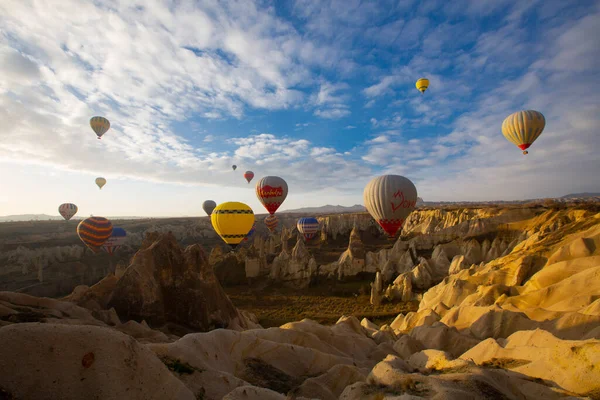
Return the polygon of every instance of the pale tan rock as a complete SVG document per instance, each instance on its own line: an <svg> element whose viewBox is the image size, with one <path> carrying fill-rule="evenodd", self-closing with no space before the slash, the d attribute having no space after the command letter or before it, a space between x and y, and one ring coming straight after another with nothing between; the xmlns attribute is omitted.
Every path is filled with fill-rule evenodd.
<svg viewBox="0 0 600 400"><path fill-rule="evenodd" d="M296 395L312 399L333 400L337 400L346 387L358 382L362 382L366 380L366 376L356 367L347 365L336 365L325 373L317 377L306 379L299 388L293 391Z"/></svg>
<svg viewBox="0 0 600 400"><path fill-rule="evenodd" d="M103 327L62 325L32 323L28 324L15 324L0 328L0 372L0 386L17 398L46 399L83 399L93 395L103 399L195 399L194 395L177 379L171 375L166 366L149 350L132 338L113 329Z"/></svg>
<svg viewBox="0 0 600 400"><path fill-rule="evenodd" d="M485 340L461 356L462 359L470 359L479 364L490 362L495 358L506 368L532 377L546 379L554 382L566 389L581 394L589 393L600 389L600 370L596 367L600 362L600 340L576 341L560 340L549 333L539 329L537 330L516 332L505 340L498 342L492 339Z"/></svg>
<svg viewBox="0 0 600 400"><path fill-rule="evenodd" d="M457 357L474 346L478 344L481 340L459 333L457 329L446 325L440 322L436 322L430 326L417 326L410 332L410 336L419 343L421 343L424 348L440 350L447 352L453 357Z"/></svg>
<svg viewBox="0 0 600 400"><path fill-rule="evenodd" d="M425 349L422 343L418 340L409 335L402 335L394 344L394 349L397 354L403 359L407 360L411 355Z"/></svg>
<svg viewBox="0 0 600 400"><path fill-rule="evenodd" d="M405 315L399 314L396 318L390 325L396 333L405 333L410 332L413 328L417 326L430 325L440 320L440 316L436 314L433 310L429 309L425 309L418 312L410 312Z"/></svg>

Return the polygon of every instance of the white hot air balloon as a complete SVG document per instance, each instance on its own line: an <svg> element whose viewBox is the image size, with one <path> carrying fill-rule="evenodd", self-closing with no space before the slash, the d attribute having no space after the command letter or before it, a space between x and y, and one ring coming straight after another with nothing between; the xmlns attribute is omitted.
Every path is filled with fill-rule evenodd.
<svg viewBox="0 0 600 400"><path fill-rule="evenodd" d="M365 206L371 215L388 235L392 239L401 228L408 215L415 209L417 200L417 191L415 185L407 178L397 175L384 175L372 179L366 186L363 194Z"/></svg>

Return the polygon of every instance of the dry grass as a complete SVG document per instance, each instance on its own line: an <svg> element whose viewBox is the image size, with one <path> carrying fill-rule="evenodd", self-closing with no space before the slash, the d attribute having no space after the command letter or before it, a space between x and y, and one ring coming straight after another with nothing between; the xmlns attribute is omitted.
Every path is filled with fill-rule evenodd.
<svg viewBox="0 0 600 400"><path fill-rule="evenodd" d="M398 314L416 310L419 306L415 303L383 304L377 307L370 305L370 296L349 294L343 295L329 295L331 288L323 286L301 290L275 288L255 290L242 287L224 288L236 307L254 313L258 318L261 325L266 328L283 325L288 322L298 321L306 318L311 319L323 324L333 324L343 315L353 315L360 319L365 317L378 324L391 323ZM357 287L361 283L352 283L345 285L351 288ZM339 287L334 291L338 293L343 292Z"/></svg>

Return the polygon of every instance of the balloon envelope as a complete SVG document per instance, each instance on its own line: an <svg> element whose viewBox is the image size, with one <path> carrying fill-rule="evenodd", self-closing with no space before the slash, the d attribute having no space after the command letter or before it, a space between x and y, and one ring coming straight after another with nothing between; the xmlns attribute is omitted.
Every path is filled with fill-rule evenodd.
<svg viewBox="0 0 600 400"><path fill-rule="evenodd" d="M384 175L372 179L366 186L363 193L363 197L365 205L368 211L390 237L394 237L403 224L408 215L415 209L417 200L417 190L413 183L407 178L397 175Z"/></svg>
<svg viewBox="0 0 600 400"><path fill-rule="evenodd" d="M69 220L77 213L78 209L76 205L71 203L64 203L59 206L58 210L60 214L64 219L68 221Z"/></svg>
<svg viewBox="0 0 600 400"><path fill-rule="evenodd" d="M203 202L202 207L203 209L209 217L211 215L214 209L217 205L215 201L211 200L207 200Z"/></svg>
<svg viewBox="0 0 600 400"><path fill-rule="evenodd" d="M275 176L266 176L256 183L256 193L258 198L270 214L274 214L286 198L288 193L288 187L286 181L279 177Z"/></svg>
<svg viewBox="0 0 600 400"><path fill-rule="evenodd" d="M95 116L90 119L90 125L91 127L98 137L98 139L101 139L101 136L106 133L109 129L110 127L110 123L106 118L98 116Z"/></svg>
<svg viewBox="0 0 600 400"><path fill-rule="evenodd" d="M514 113L508 116L502 123L502 132L506 139L520 148L523 152L523 154L529 154L526 150L541 134L545 126L545 118L542 113L532 110L526 110Z"/></svg>
<svg viewBox="0 0 600 400"><path fill-rule="evenodd" d="M254 223L251 229L248 233L244 239L244 241L248 241L248 240L255 232L256 228L256 224Z"/></svg>
<svg viewBox="0 0 600 400"><path fill-rule="evenodd" d="M272 233L275 232L279 222L278 217L274 214L269 214L264 220L264 222L267 227Z"/></svg>
<svg viewBox="0 0 600 400"><path fill-rule="evenodd" d="M238 202L227 202L218 205L213 211L211 215L211 222L214 229L225 242L234 248L244 239L252 228L255 220L252 209L246 204Z"/></svg>
<svg viewBox="0 0 600 400"><path fill-rule="evenodd" d="M252 179L253 179L254 175L255 174L251 171L246 171L244 175L244 177L247 181L249 184Z"/></svg>
<svg viewBox="0 0 600 400"><path fill-rule="evenodd" d="M422 93L424 93L427 89L429 85L429 80L425 78L422 78L418 79L415 85L418 90Z"/></svg>
<svg viewBox="0 0 600 400"><path fill-rule="evenodd" d="M307 241L311 239L315 236L319 229L319 223L317 219L313 217L306 217L298 219L297 226L298 230L304 237Z"/></svg>
<svg viewBox="0 0 600 400"><path fill-rule="evenodd" d="M114 227L111 235L102 246L102 249L106 251L108 254L113 255L115 251L123 245L126 239L126 231L122 228L118 227Z"/></svg>
<svg viewBox="0 0 600 400"><path fill-rule="evenodd" d="M89 217L89 218L82 220L77 227L77 233L86 246L96 253L100 251L102 245L108 240L112 233L113 229L112 224L108 219L101 217Z"/></svg>
<svg viewBox="0 0 600 400"><path fill-rule="evenodd" d="M237 166L236 165L232 165L232 169L235 171L237 168Z"/></svg>
<svg viewBox="0 0 600 400"><path fill-rule="evenodd" d="M95 181L96 185L101 189L106 183L107 182L105 178L101 177L97 177Z"/></svg>

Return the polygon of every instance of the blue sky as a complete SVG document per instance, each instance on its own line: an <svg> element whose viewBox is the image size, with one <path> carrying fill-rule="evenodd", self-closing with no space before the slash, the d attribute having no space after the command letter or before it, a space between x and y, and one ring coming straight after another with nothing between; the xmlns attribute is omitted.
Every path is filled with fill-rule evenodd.
<svg viewBox="0 0 600 400"><path fill-rule="evenodd" d="M257 177L276 174L287 180L291 192L281 209L323 205L362 203L362 189L371 178L388 172L409 177L425 200L467 200L524 199L600 190L600 89L600 1L534 1L481 0L431 1L192 1L79 1L43 2L7 0L0 3L0 174L0 214L41 213L56 214L59 203L75 202L81 214L169 216L200 215L203 200L247 202L257 213L264 210L241 174L252 169ZM547 127L526 157L501 135L501 122L508 114L522 109L535 109L546 115ZM106 115L113 127L99 142L87 123L92 115ZM421 75L430 78L430 88L422 96L413 85ZM93 183L97 176L107 177L109 183L100 192Z"/></svg>

